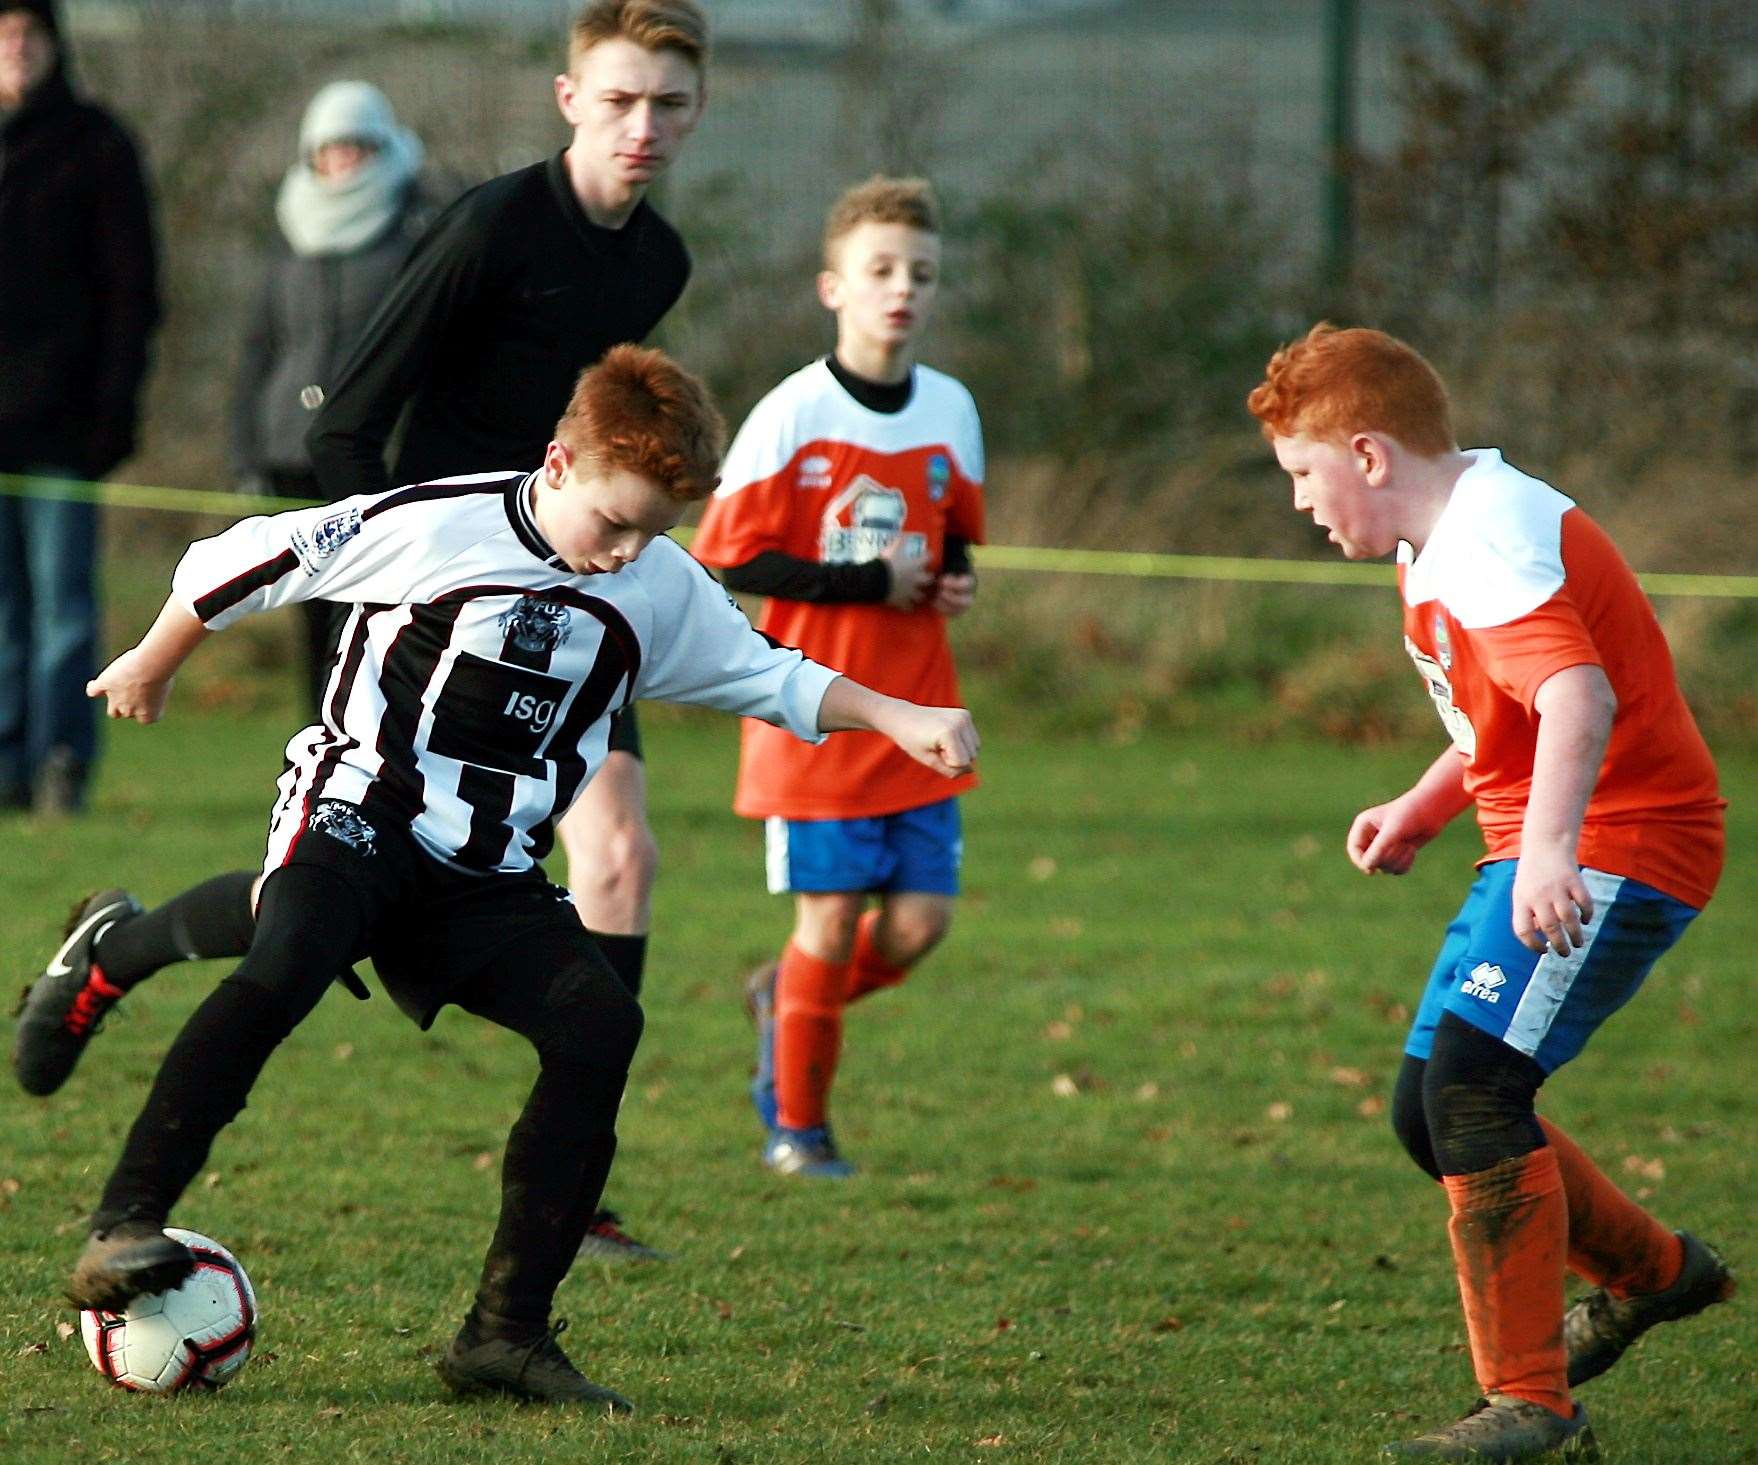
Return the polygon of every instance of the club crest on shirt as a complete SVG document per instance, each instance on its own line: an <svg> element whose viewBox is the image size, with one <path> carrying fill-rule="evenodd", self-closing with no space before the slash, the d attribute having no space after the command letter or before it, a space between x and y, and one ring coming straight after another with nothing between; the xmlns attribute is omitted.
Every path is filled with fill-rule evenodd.
<svg viewBox="0 0 1758 1465"><path fill-rule="evenodd" d="M291 534L292 547L309 575L317 573L318 562L331 556L343 545L361 532L362 516L358 507L350 507L330 515L319 522L311 532L309 539L297 528Z"/></svg>
<svg viewBox="0 0 1758 1465"><path fill-rule="evenodd" d="M344 801L328 800L317 803L308 820L308 826L312 831L327 834L361 855L376 854L376 830L361 815L357 807Z"/></svg>
<svg viewBox="0 0 1758 1465"><path fill-rule="evenodd" d="M571 632L571 612L565 605L527 594L500 616L497 625L519 650L534 654L550 654L566 643Z"/></svg>
<svg viewBox="0 0 1758 1465"><path fill-rule="evenodd" d="M943 454L936 453L928 460L927 469L928 494L931 501L937 503L944 497L951 477L951 465L949 459Z"/></svg>
<svg viewBox="0 0 1758 1465"><path fill-rule="evenodd" d="M903 531L908 505L903 492L886 486L862 473L830 501L823 514L820 539L820 556L822 563L863 563L881 555ZM906 548L917 554L925 552L925 537L917 532L905 536Z"/></svg>

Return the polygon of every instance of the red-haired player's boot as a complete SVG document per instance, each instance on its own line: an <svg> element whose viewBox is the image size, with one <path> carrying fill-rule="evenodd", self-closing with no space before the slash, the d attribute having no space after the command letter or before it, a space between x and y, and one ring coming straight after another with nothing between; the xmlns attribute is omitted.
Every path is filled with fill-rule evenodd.
<svg viewBox="0 0 1758 1465"><path fill-rule="evenodd" d="M1570 1386L1583 1384L1612 1367L1635 1340L1655 1325L1690 1317L1733 1296L1737 1285L1731 1272L1714 1250L1688 1232L1672 1233L1607 1178L1563 1130L1541 1118L1549 1147L1556 1152L1569 1206L1569 1266L1597 1289L1570 1307L1563 1322Z"/></svg>
<svg viewBox="0 0 1758 1465"><path fill-rule="evenodd" d="M1550 1147L1543 1147L1469 1174L1443 1176L1452 1211L1449 1227L1474 1369L1484 1399L1458 1422L1386 1448L1386 1456L1460 1460L1597 1459L1597 1448L1584 1411L1569 1398L1562 1332L1564 1277L1568 1244L1569 1212L1557 1156Z"/></svg>

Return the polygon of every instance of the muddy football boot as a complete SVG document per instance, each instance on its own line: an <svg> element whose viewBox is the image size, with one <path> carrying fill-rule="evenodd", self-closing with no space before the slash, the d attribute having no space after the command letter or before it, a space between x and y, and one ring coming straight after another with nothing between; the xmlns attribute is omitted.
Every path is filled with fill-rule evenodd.
<svg viewBox="0 0 1758 1465"><path fill-rule="evenodd" d="M1565 1420L1542 1405L1492 1391L1456 1422L1413 1439L1386 1445L1381 1452L1381 1459L1424 1458L1453 1461L1518 1461L1547 1459L1572 1462L1597 1462L1601 1456L1584 1409L1577 1403L1573 1419Z"/></svg>
<svg viewBox="0 0 1758 1465"><path fill-rule="evenodd" d="M1416 1438L1383 1446L1381 1459L1423 1458L1450 1461L1518 1461L1547 1459L1572 1462L1597 1462L1601 1456L1584 1409L1577 1403L1573 1419L1565 1420L1542 1405L1492 1391L1457 1421Z"/></svg>
<svg viewBox="0 0 1758 1465"><path fill-rule="evenodd" d="M468 1320L435 1367L444 1385L460 1395L501 1394L532 1402L585 1406L617 1417L632 1414L635 1407L624 1397L585 1378L562 1351L557 1340L568 1324L559 1318L552 1328L523 1341L479 1337Z"/></svg>
<svg viewBox="0 0 1758 1465"><path fill-rule="evenodd" d="M93 958L94 947L104 932L119 921L140 914L141 907L125 890L111 889L92 896L76 907L67 924L64 942L36 981L23 993L17 1008L12 1060L17 1081L28 1093L43 1097L56 1091L68 1078L108 1010L124 993L109 982Z"/></svg>
<svg viewBox="0 0 1758 1465"><path fill-rule="evenodd" d="M1676 1232L1683 1246L1684 1260L1678 1280L1661 1292L1620 1299L1600 1288L1575 1303L1564 1316L1564 1338L1568 1355L1568 1380L1572 1388L1593 1379L1614 1365L1630 1345L1653 1325L1685 1319L1734 1296L1736 1279L1714 1250L1688 1232Z"/></svg>
<svg viewBox="0 0 1758 1465"><path fill-rule="evenodd" d="M196 1259L187 1247L165 1234L161 1227L148 1221L126 1219L92 1232L71 1276L66 1294L76 1306L120 1313L137 1297L177 1288L193 1271Z"/></svg>

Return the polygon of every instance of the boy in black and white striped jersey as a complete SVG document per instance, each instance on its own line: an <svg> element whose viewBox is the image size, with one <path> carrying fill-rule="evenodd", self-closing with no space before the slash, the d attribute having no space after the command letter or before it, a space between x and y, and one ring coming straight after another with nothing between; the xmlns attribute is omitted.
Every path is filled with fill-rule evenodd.
<svg viewBox="0 0 1758 1465"><path fill-rule="evenodd" d="M293 737L271 824L254 941L242 965L197 1009L172 1047L105 1189L68 1293L80 1305L112 1309L181 1280L189 1255L161 1229L278 1043L313 1009L338 972L369 954L396 1003L425 1027L448 1001L521 1034L538 1050L540 1076L507 1144L501 1214L474 1305L439 1368L449 1386L627 1410L627 1401L581 1377L556 1344L548 1309L590 1220L615 1150L615 1115L642 1023L640 1009L539 866L554 824L605 757L613 718L638 697L685 701L773 721L810 740L840 729L877 730L949 777L969 769L978 741L967 713L888 699L757 635L717 584L664 533L713 488L724 429L701 384L658 352L621 346L583 375L538 471L448 479L241 523L187 551L156 625L90 684L115 716L151 723L163 713L174 672L206 635L252 612L318 595L353 605L323 720Z"/></svg>

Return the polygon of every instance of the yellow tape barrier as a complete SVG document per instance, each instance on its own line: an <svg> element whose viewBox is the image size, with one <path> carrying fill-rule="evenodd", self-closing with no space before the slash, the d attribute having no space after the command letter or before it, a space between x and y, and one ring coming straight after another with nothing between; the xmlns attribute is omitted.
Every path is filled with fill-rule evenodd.
<svg viewBox="0 0 1758 1465"><path fill-rule="evenodd" d="M1159 579L1204 580L1235 583L1266 583L1384 587L1396 582L1390 565L1358 563L999 545L983 545L980 552L981 569ZM304 501L259 495L0 475L0 494L93 501L111 507L167 510L235 518L254 512L272 513L306 505ZM1663 596L1758 599L1758 576L1644 572L1638 578L1648 595ZM692 531L680 529L674 537L687 544Z"/></svg>

